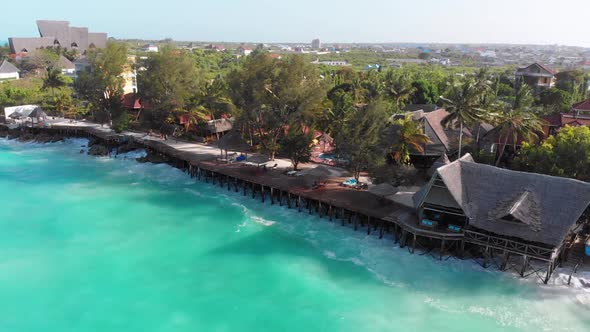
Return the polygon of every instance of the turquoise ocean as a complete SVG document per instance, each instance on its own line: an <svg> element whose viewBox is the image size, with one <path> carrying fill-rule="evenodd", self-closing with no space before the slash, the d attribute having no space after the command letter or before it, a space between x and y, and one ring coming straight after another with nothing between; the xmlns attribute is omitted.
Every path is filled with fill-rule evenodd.
<svg viewBox="0 0 590 332"><path fill-rule="evenodd" d="M190 178L185 174L166 165L140 164L131 159L138 153L116 158L97 158L78 153L86 140L73 140L45 145L21 143L0 139L0 331L34 332L137 331L367 331L590 331L590 306L580 301L580 289L539 285L533 280L521 280L508 273L483 269L473 262L452 259L439 261L427 255L412 255L396 246L390 238L381 240L314 216L261 202Z"/></svg>

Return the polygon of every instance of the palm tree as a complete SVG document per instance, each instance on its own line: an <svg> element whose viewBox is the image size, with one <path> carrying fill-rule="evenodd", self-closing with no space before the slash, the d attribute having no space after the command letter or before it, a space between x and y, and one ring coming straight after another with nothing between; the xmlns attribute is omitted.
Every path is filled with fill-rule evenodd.
<svg viewBox="0 0 590 332"><path fill-rule="evenodd" d="M236 110L232 101L227 95L227 87L225 82L220 78L216 78L216 79L206 82L199 92L192 97L188 106L189 111L185 112L189 117L189 122L186 129L188 131L191 124L195 124L201 121L214 120L220 115L233 113ZM218 140L220 135L216 133Z"/></svg>
<svg viewBox="0 0 590 332"><path fill-rule="evenodd" d="M446 127L459 128L459 140L458 157L461 157L462 147L463 130L465 126L477 124L488 118L487 112L482 106L482 96L486 91L486 85L479 80L475 80L468 78L460 82L451 83L446 97L442 96L440 97L446 106L446 110L449 114L440 122Z"/></svg>
<svg viewBox="0 0 590 332"><path fill-rule="evenodd" d="M212 120L216 118L216 114L225 112L229 112L233 107L231 99L227 96L226 92L227 88L225 83L221 79L217 79L206 83L203 88L198 98L199 99L198 104L208 110Z"/></svg>
<svg viewBox="0 0 590 332"><path fill-rule="evenodd" d="M389 141L395 142L390 147L391 155L396 162L400 164L409 164L410 160L410 153L413 151L423 153L424 151L424 145L431 142L418 123L412 119L411 115L407 115L405 118L396 120L393 122L393 126L390 126L386 132Z"/></svg>
<svg viewBox="0 0 590 332"><path fill-rule="evenodd" d="M411 78L406 74L397 75L391 70L386 73L384 79L384 92L386 96L394 100L394 103L397 109L401 109L401 104L406 102L411 96L415 90L411 83Z"/></svg>
<svg viewBox="0 0 590 332"><path fill-rule="evenodd" d="M511 138L515 148L520 138L532 143L538 140L540 131L542 133L542 121L534 113L521 109L509 109L498 116L497 125L496 129L499 135L499 139L503 140L502 147L495 165L498 166L504 153L509 140Z"/></svg>
<svg viewBox="0 0 590 332"><path fill-rule="evenodd" d="M516 90L515 98L513 105L513 109L524 109L532 106L534 100L533 91L529 86L525 84L521 84Z"/></svg>
<svg viewBox="0 0 590 332"><path fill-rule="evenodd" d="M54 106L56 113L60 113L64 118L66 110L69 110L72 106L72 96L66 93L59 93L58 95L53 98L54 102Z"/></svg>
<svg viewBox="0 0 590 332"><path fill-rule="evenodd" d="M62 74L60 69L55 67L48 67L46 75L43 81L43 89L50 89L54 98L55 98L55 89L65 86L66 82L65 78Z"/></svg>

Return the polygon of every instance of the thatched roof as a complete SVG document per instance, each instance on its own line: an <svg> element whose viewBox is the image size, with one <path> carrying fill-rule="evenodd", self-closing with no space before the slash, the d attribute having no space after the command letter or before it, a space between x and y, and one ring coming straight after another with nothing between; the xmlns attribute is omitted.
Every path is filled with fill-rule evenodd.
<svg viewBox="0 0 590 332"><path fill-rule="evenodd" d="M18 53L23 52L32 53L36 50L42 48L48 48L53 47L55 39L54 37L41 37L39 38L9 38L9 43L12 53Z"/></svg>
<svg viewBox="0 0 590 332"><path fill-rule="evenodd" d="M236 151L247 151L251 149L251 146L244 141L240 133L236 131L230 131L230 132L221 137L217 143L217 145L220 149Z"/></svg>
<svg viewBox="0 0 590 332"><path fill-rule="evenodd" d="M58 64L61 69L70 70L75 69L75 66L73 62L72 62L68 59L65 56L61 55L58 61Z"/></svg>
<svg viewBox="0 0 590 332"><path fill-rule="evenodd" d="M436 174L444 183L447 189L433 186L435 177L426 188L417 193L415 197L419 206L424 202L438 202L438 204L457 204L469 219L470 226L500 235L520 238L532 242L553 246L558 246L573 227L590 203L590 183L571 179L538 174L513 171L473 162L470 154L437 170ZM452 199L452 203L447 202Z"/></svg>
<svg viewBox="0 0 590 332"><path fill-rule="evenodd" d="M331 144L335 141L334 140L329 134L325 133L321 133L320 135L315 138L319 141Z"/></svg>
<svg viewBox="0 0 590 332"><path fill-rule="evenodd" d="M377 185L371 186L367 189L370 193L380 197L385 197L393 195L399 190L394 186L388 183L383 183Z"/></svg>
<svg viewBox="0 0 590 332"><path fill-rule="evenodd" d="M19 72L18 68L17 68L11 63L6 60L4 60L0 65L0 74L10 74Z"/></svg>
<svg viewBox="0 0 590 332"><path fill-rule="evenodd" d="M441 157L438 158L428 170L427 172L428 176L433 176L437 169L450 163L450 161L447 155L446 154L442 154Z"/></svg>
<svg viewBox="0 0 590 332"><path fill-rule="evenodd" d="M39 107L35 109L30 113L29 112L28 117L33 118L46 118L47 116L47 114Z"/></svg>
<svg viewBox="0 0 590 332"><path fill-rule="evenodd" d="M270 161L269 157L267 155L263 155L257 154L248 158L246 161L251 163L258 164L262 164L266 163Z"/></svg>
<svg viewBox="0 0 590 332"><path fill-rule="evenodd" d="M405 207L412 208L414 207L413 196L422 188L415 186L410 186L408 187L404 186L400 186L396 188L397 192L392 195L387 196L387 199L392 201Z"/></svg>
<svg viewBox="0 0 590 332"><path fill-rule="evenodd" d="M229 131L233 128L234 119L233 118L227 119L223 118L221 119L211 120L207 122L207 130L212 133L221 133Z"/></svg>
<svg viewBox="0 0 590 332"><path fill-rule="evenodd" d="M67 49L77 49L82 55L91 45L97 48L106 48L107 38L107 33L89 33L87 27L71 27L68 21L56 21L40 20L36 22L40 34L40 38L9 38L10 47L12 52L15 53L26 51L31 53L40 48L51 48L58 45L62 48Z"/></svg>
<svg viewBox="0 0 590 332"><path fill-rule="evenodd" d="M396 114L392 116L391 120L403 119L409 115L413 121L417 121L420 122L425 134L429 138L430 142L425 145L425 151L420 153L422 155L438 155L455 152L458 147L458 141L460 130L453 128L443 126L442 121L450 114L444 109L436 109L429 111L420 109L400 114ZM465 126L462 133L467 137L471 136L470 130Z"/></svg>
<svg viewBox="0 0 590 332"><path fill-rule="evenodd" d="M47 115L39 106L35 105L23 105L19 106L5 108L5 113L8 112L10 118L16 119L25 118L29 117L34 118L46 117Z"/></svg>
<svg viewBox="0 0 590 332"><path fill-rule="evenodd" d="M327 178L331 176L332 176L332 171L328 168L325 166L321 165L314 168L307 169L301 172L304 176L312 178L323 179Z"/></svg>

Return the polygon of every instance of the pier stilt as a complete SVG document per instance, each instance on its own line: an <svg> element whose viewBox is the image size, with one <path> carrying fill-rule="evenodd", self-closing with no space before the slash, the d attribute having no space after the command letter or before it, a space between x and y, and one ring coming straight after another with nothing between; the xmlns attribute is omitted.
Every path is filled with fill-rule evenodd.
<svg viewBox="0 0 590 332"><path fill-rule="evenodd" d="M529 261L529 260L528 256L524 255L523 256L523 264L520 271L520 276L523 277L524 277L526 271L528 267Z"/></svg>

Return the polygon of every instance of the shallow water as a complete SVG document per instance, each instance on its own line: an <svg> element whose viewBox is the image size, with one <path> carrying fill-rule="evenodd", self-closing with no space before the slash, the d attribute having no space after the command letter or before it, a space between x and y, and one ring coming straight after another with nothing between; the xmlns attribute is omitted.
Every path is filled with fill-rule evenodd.
<svg viewBox="0 0 590 332"><path fill-rule="evenodd" d="M165 165L140 164L128 159L93 158L79 153L83 139L47 145L24 144L0 139L0 331L382 331L590 331L590 308L580 303L571 289L539 286L513 278L510 274L481 269L473 263L454 260L440 262L427 256L411 255L388 240L383 240L293 210L267 205L235 193L192 180L182 173Z"/></svg>

